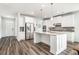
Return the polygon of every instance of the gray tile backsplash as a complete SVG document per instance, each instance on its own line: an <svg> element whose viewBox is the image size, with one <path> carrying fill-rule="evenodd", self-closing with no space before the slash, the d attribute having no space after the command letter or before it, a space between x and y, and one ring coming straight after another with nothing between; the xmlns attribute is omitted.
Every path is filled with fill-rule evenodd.
<svg viewBox="0 0 79 59"><path fill-rule="evenodd" d="M74 27L50 27L49 30L52 31L67 31L74 32Z"/></svg>

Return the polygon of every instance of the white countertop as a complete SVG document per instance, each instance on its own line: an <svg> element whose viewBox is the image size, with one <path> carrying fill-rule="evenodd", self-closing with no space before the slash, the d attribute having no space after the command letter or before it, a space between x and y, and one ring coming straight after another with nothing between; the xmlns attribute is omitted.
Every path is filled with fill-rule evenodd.
<svg viewBox="0 0 79 59"><path fill-rule="evenodd" d="M36 32L34 33L44 34L51 35L55 35L66 34L63 32L59 32L55 31L53 32Z"/></svg>

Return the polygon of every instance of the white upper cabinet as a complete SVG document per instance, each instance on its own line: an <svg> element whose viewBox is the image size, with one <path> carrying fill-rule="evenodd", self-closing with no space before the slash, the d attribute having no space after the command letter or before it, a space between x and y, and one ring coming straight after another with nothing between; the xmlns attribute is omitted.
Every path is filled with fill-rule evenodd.
<svg viewBox="0 0 79 59"><path fill-rule="evenodd" d="M73 27L74 25L74 15L65 15L67 16L62 16L54 17L53 23L61 23L62 27Z"/></svg>
<svg viewBox="0 0 79 59"><path fill-rule="evenodd" d="M65 27L74 27L74 15L68 15L66 16L62 16L62 20L61 23L62 21L62 26Z"/></svg>

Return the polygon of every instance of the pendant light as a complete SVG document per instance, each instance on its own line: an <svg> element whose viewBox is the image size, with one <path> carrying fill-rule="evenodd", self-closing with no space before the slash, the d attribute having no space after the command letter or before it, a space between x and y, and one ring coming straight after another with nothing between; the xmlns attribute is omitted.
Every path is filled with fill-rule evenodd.
<svg viewBox="0 0 79 59"><path fill-rule="evenodd" d="M43 12L42 14L43 9L41 7L40 11L41 15L41 19L43 19Z"/></svg>
<svg viewBox="0 0 79 59"><path fill-rule="evenodd" d="M52 16L53 11L52 8L53 10L52 6L53 8L53 3L50 3L51 7L51 16L50 20L53 20L53 14Z"/></svg>

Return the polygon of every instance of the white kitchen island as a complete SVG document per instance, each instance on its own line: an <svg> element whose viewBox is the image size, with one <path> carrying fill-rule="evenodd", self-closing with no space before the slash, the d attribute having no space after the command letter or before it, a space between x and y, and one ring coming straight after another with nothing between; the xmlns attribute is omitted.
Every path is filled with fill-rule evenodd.
<svg viewBox="0 0 79 59"><path fill-rule="evenodd" d="M54 54L58 54L65 50L67 47L67 35L65 33L61 32L51 32L53 33L47 32L34 32L34 43L37 43L42 42L49 45L50 47L50 52Z"/></svg>

